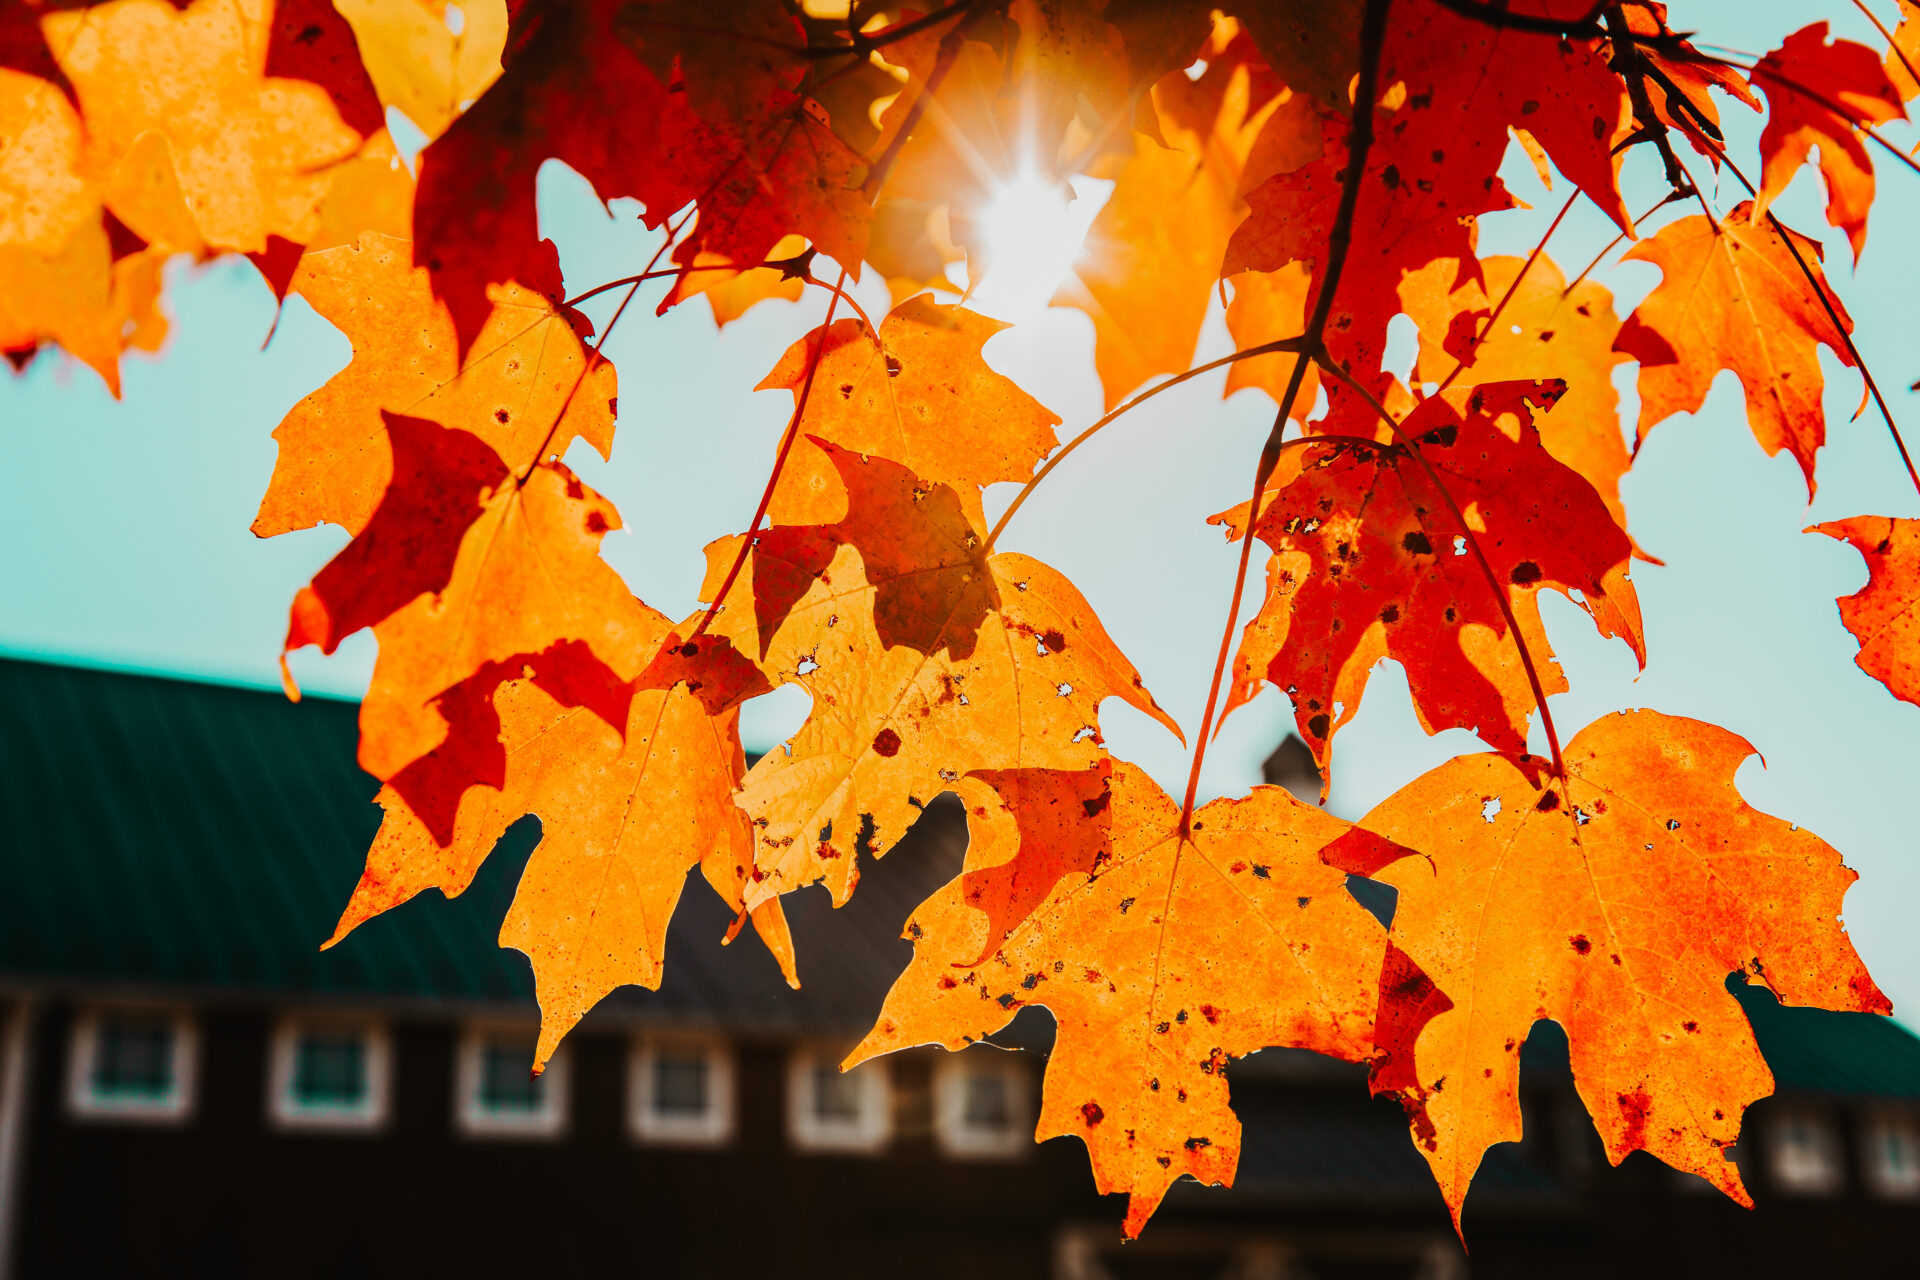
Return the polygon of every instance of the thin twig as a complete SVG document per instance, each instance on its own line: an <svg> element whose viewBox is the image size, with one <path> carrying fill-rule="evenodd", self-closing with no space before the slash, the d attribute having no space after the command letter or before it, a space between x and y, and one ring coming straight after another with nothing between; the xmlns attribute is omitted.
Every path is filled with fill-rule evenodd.
<svg viewBox="0 0 1920 1280"><path fill-rule="evenodd" d="M898 130L869 170L861 188L871 197L877 194L910 136L914 132L963 47L966 33L987 11L985 7L971 7L942 38L926 80L908 110Z"/></svg>
<svg viewBox="0 0 1920 1280"><path fill-rule="evenodd" d="M1698 59L1756 75L1775 83L1820 105L1865 135L1916 173L1920 173L1920 162L1883 138L1871 124L1854 119L1844 107L1818 92L1765 66L1764 59L1751 66L1746 66L1734 60L1700 53Z"/></svg>
<svg viewBox="0 0 1920 1280"><path fill-rule="evenodd" d="M1562 299L1566 297L1596 269L1604 258L1627 237L1624 232L1615 236L1562 290ZM1634 220L1636 228L1649 217L1666 205L1691 194L1669 191L1662 199Z"/></svg>
<svg viewBox="0 0 1920 1280"><path fill-rule="evenodd" d="M997 521L988 537L982 555L991 555L1001 533L1035 488L1069 455L1100 431L1148 400L1185 382L1226 365L1259 355L1281 352L1299 352L1303 340L1297 337L1278 340L1235 351L1231 354L1190 369L1142 392L1110 411L1077 435L1052 455L1038 473L1029 479Z"/></svg>
<svg viewBox="0 0 1920 1280"><path fill-rule="evenodd" d="M1685 171L1673 149L1667 127L1653 107L1645 85L1647 62L1630 29L1622 6L1614 3L1605 10L1606 28L1612 51L1612 67L1625 81L1636 118L1642 130L1654 143L1663 160L1669 184L1677 190L1683 189Z"/></svg>
<svg viewBox="0 0 1920 1280"><path fill-rule="evenodd" d="M1870 394L1879 409L1916 493L1920 495L1920 474L1878 384L1842 318L1824 280L1805 259L1791 233L1769 208L1765 216L1793 257L1805 279L1813 288L1835 332L1839 335L1855 365L1860 371ZM1719 153L1720 159L1750 193L1757 198L1757 192L1750 180L1722 149Z"/></svg>
<svg viewBox="0 0 1920 1280"><path fill-rule="evenodd" d="M835 288L819 333L819 340L810 354L804 378L793 412L759 503L733 563L700 621L682 642L683 647L695 640L709 628L742 570L757 537L761 522L766 516L783 470L796 439L830 335L835 309L841 297L846 275L843 268L839 284Z"/></svg>
<svg viewBox="0 0 1920 1280"><path fill-rule="evenodd" d="M1531 269L1543 253L1547 244L1582 193L1577 185L1561 209L1527 258L1502 296L1492 310L1486 323L1433 394L1437 395L1448 389L1474 359L1479 349L1491 335L1505 308L1513 297Z"/></svg>
<svg viewBox="0 0 1920 1280"><path fill-rule="evenodd" d="M1920 73L1899 46L1894 35L1863 0L1853 0L1855 5L1867 18L1888 43L1890 52L1897 58L1916 86L1920 88Z"/></svg>
<svg viewBox="0 0 1920 1280"><path fill-rule="evenodd" d="M847 45L807 47L802 56L818 59L854 54L862 59L875 50L936 26L959 13L976 7L980 0L956 0L917 18L872 33L852 32Z"/></svg>
<svg viewBox="0 0 1920 1280"><path fill-rule="evenodd" d="M1444 500L1489 585L1513 639L1541 716L1551 753L1555 776L1564 779L1566 775L1557 730L1529 648L1521 632L1505 588L1498 578L1459 506L1437 472L1399 422L1364 385L1323 357L1321 367L1359 394L1388 427L1405 450L1421 467Z"/></svg>
<svg viewBox="0 0 1920 1280"><path fill-rule="evenodd" d="M1256 466L1249 513L1250 524L1258 519L1261 500L1282 448L1284 432L1313 354L1321 350L1325 328L1351 245L1359 194L1374 139L1379 67L1386 38L1390 0L1368 0L1361 25L1359 69L1354 91L1345 173L1340 201L1329 232L1325 265L1295 364L1273 425ZM1227 617L1194 750L1182 805L1179 829L1183 841L1189 835L1199 779L1244 592L1253 539L1249 536L1243 543Z"/></svg>

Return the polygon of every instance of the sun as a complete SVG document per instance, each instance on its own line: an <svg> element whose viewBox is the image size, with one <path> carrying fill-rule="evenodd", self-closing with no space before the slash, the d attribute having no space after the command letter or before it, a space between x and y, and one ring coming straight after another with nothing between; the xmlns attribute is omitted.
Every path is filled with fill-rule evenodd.
<svg viewBox="0 0 1920 1280"><path fill-rule="evenodd" d="M980 219L987 253L983 276L972 296L983 311L1016 322L1030 319L1044 310L1083 254L1086 235L1101 202L1085 189L1087 181L1079 178L1066 182L1048 178L1030 166L999 186Z"/></svg>

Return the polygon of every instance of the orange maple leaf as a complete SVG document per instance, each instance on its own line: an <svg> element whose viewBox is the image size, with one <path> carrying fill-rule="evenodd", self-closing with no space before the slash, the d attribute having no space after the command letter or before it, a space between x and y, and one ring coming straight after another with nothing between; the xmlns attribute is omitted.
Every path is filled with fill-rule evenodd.
<svg viewBox="0 0 1920 1280"><path fill-rule="evenodd" d="M1086 310L1095 327L1095 362L1109 410L1155 374L1184 372L1190 366L1229 237L1247 211L1242 192L1247 163L1256 141L1269 127L1318 142L1319 119L1303 111L1277 112L1282 89L1253 52L1252 42L1224 20L1206 50L1206 70L1197 82L1176 70L1152 89L1161 139L1134 132L1132 155L1095 173L1116 178L1113 192L1089 228L1085 251L1053 303ZM1299 326L1271 338L1298 335Z"/></svg>
<svg viewBox="0 0 1920 1280"><path fill-rule="evenodd" d="M814 711L789 744L764 756L747 776L739 801L756 823L757 873L750 903L824 879L839 903L857 883L856 851L863 842L880 857L900 838L924 804L971 770L982 768L1086 768L1102 757L1095 712L1104 697L1117 695L1178 733L1072 584L1050 567L1017 553L982 554L985 534L960 494L878 456L865 459L818 439L843 488L846 518L831 525L776 525L758 538L740 581L751 596L719 611L712 629L759 662L771 682L798 684L813 697ZM737 538L710 547L708 595L736 555Z"/></svg>
<svg viewBox="0 0 1920 1280"><path fill-rule="evenodd" d="M1772 1091L1773 1081L1739 1004L1724 987L1730 972L1744 970L1788 1003L1862 1012L1891 1012L1838 922L1842 897L1856 876L1818 836L1747 806L1734 785L1734 773L1754 748L1733 733L1697 721L1639 710L1608 716L1581 731L1566 748L1567 779L1527 780L1548 762L1485 754L1456 758L1402 788L1362 819L1362 826L1424 854L1380 868L1360 858L1341 860L1346 869L1375 875L1400 891L1391 939L1447 997L1435 1002L1421 984L1405 984L1405 995L1424 1005L1400 1043L1382 1038L1382 1072L1392 1077L1456 1224L1482 1153L1495 1143L1520 1140L1519 1049L1538 1019L1556 1019L1567 1031L1576 1086L1614 1163L1642 1149L1750 1204L1727 1150L1739 1135L1744 1108Z"/></svg>
<svg viewBox="0 0 1920 1280"><path fill-rule="evenodd" d="M1754 216L1762 215L1819 148L1819 168L1828 193L1826 216L1830 225L1845 230L1856 261L1864 245L1874 189L1873 168L1859 133L1859 126L1882 124L1905 116L1900 95L1870 48L1847 40L1827 42L1828 24L1823 20L1795 32L1758 62L1750 82L1766 94L1771 110L1761 136L1762 179Z"/></svg>
<svg viewBox="0 0 1920 1280"><path fill-rule="evenodd" d="M1618 484L1632 463L1621 430L1612 370L1629 357L1613 348L1621 323L1614 311L1612 293L1594 280L1582 280L1569 291L1560 269L1542 253L1522 275L1523 259L1501 256L1482 259L1482 283L1448 294L1424 271L1402 285L1402 299L1421 334L1415 381L1439 383L1454 375L1462 348L1485 330L1457 384L1471 386L1525 378L1547 369L1567 387L1550 412L1535 421L1546 452L1584 477L1599 493L1618 526L1628 526ZM1507 298L1497 322L1488 330L1492 300Z"/></svg>
<svg viewBox="0 0 1920 1280"><path fill-rule="evenodd" d="M268 75L267 61L273 28L271 0L195 0L181 12L159 0L115 0L80 11L50 12L42 20L48 43L75 89L87 128L83 167L119 219L150 243L185 252L233 250L264 253L272 235L299 245L309 241L332 167L355 154L363 136L344 121L326 89L309 81Z"/></svg>
<svg viewBox="0 0 1920 1280"><path fill-rule="evenodd" d="M632 679L651 654L649 613L599 555L601 538L620 523L613 506L557 461L543 462L518 478L485 440L429 421L385 413L395 479L364 529L300 591L291 608L286 653L312 643L330 654L348 634L372 626L380 649L361 712L360 764L376 777L387 780L445 739L448 727L433 701L486 666L578 639L622 679Z"/></svg>
<svg viewBox="0 0 1920 1280"><path fill-rule="evenodd" d="M1674 413L1699 410L1715 376L1724 368L1736 372L1745 390L1749 425L1769 456L1791 449L1813 493L1815 456L1825 439L1822 374L1815 349L1824 343L1843 364L1854 365L1846 338L1829 317L1818 292L1771 221L1755 213L1752 202L1743 202L1716 225L1704 215L1675 220L1625 254L1625 260L1650 261L1664 272L1661 283L1626 320L1614 345L1640 362L1638 440L1643 445L1651 428ZM1821 289L1825 288L1819 244L1782 227ZM1829 289L1827 297L1848 333L1853 323Z"/></svg>
<svg viewBox="0 0 1920 1280"><path fill-rule="evenodd" d="M1086 1141L1098 1190L1130 1194L1124 1231L1135 1237L1175 1180L1231 1185L1240 1151L1240 1126L1228 1103L1229 1060L1272 1045L1305 1048L1355 1062L1370 1055L1384 931L1345 891L1343 874L1320 860L1321 849L1346 836L1383 862L1405 854L1272 786L1203 806L1182 834L1179 807L1133 766L1115 762L1110 770L978 772L958 783L968 808L971 839L963 874L916 908L904 931L914 943L914 959L890 991L874 1029L848 1057L846 1066L913 1044L940 1043L954 1050L1002 1028L1028 1003L1051 1009L1059 1027L1048 1065L1036 1141L1069 1134Z"/></svg>
<svg viewBox="0 0 1920 1280"><path fill-rule="evenodd" d="M1645 663L1638 602L1627 572L1632 547L1590 484L1541 447L1534 410L1551 406L1561 390L1558 383L1508 382L1450 391L1420 404L1402 426L1469 521L1464 524L1407 444L1311 443L1283 456L1253 531L1272 549L1267 598L1242 638L1229 707L1246 702L1269 680L1292 696L1299 730L1325 774L1333 734L1357 712L1369 674L1380 658L1393 657L1406 667L1416 712L1428 733L1464 726L1503 752L1524 753L1527 718L1537 705L1498 597L1466 539L1476 539L1512 610L1546 694L1566 688L1539 620L1536 596L1543 587L1576 592L1602 635L1622 637ZM1238 537L1246 529L1246 504L1211 519Z"/></svg>
<svg viewBox="0 0 1920 1280"><path fill-rule="evenodd" d="M693 864L736 913L745 913L743 893L753 854L746 816L731 800L745 767L737 730L737 698L707 699L681 681L621 680L576 641L484 670L447 694L442 707L455 729L448 742L400 771L378 794L385 816L362 877L327 947L339 943L356 925L433 887L452 898L463 892L506 829L525 814L537 814L543 827L501 931L501 945L521 949L531 960L543 1019L535 1069L588 1010L619 984L659 987L668 925ZM791 939L778 900L756 906L751 918L790 982L796 983ZM652 654L663 654L681 643L664 618L642 607Z"/></svg>
<svg viewBox="0 0 1920 1280"><path fill-rule="evenodd" d="M128 346L157 351L168 327L158 308L164 251L150 249L107 220L97 188L79 171L85 135L81 119L58 87L46 80L0 67L0 111L10 135L0 154L0 351L23 356L47 341L57 343L99 373L114 397L120 394L119 357Z"/></svg>
<svg viewBox="0 0 1920 1280"><path fill-rule="evenodd" d="M1870 516L1820 524L1809 530L1847 541L1864 557L1870 576L1865 588L1838 601L1843 624L1860 642L1857 664L1897 697L1920 705L1920 656L1915 653L1920 640L1920 520Z"/></svg>
<svg viewBox="0 0 1920 1280"><path fill-rule="evenodd" d="M860 320L842 320L791 345L756 389L789 389L798 401L818 351L807 430L847 450L897 462L928 483L952 486L978 520L978 490L991 483L1024 481L1059 441L1054 429L1061 419L984 361L983 344L1009 326L960 307L937 304L929 294L901 302L882 323L877 341ZM838 499L833 469L821 455L795 444L798 456L790 461L773 515L782 523L812 523L818 518L810 508L822 495L830 508Z"/></svg>
<svg viewBox="0 0 1920 1280"><path fill-rule="evenodd" d="M448 308L432 295L428 271L412 266L409 243L370 233L355 243L305 254L289 287L351 339L355 356L345 369L296 405L274 431L280 454L252 531L262 538L328 521L358 535L387 493L394 469L382 413L396 413L468 432L491 448L509 471L519 475L539 459L561 457L577 436L606 458L611 448L617 392L614 366L589 356L581 342L592 330L583 316L552 301L560 286L556 256L547 241L545 269L533 275L530 287L514 283L492 287L493 309L475 344L461 360Z"/></svg>

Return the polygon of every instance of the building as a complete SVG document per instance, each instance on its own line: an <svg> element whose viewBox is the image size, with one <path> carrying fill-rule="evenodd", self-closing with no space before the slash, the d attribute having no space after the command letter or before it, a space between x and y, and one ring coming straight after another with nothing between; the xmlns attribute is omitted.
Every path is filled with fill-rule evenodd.
<svg viewBox="0 0 1920 1280"><path fill-rule="evenodd" d="M1548 1023L1527 1044L1526 1141L1492 1151L1467 1210L1472 1257L1463 1256L1397 1107L1367 1098L1362 1072L1306 1053L1267 1050L1231 1068L1246 1148L1233 1190L1179 1186L1138 1245L1120 1245L1120 1201L1095 1194L1079 1143L1029 1141L1050 1023L1028 1009L1008 1035L1024 1052L915 1050L843 1077L833 1069L909 956L898 932L912 906L957 870L966 838L958 809L941 802L838 913L817 888L789 900L805 987L790 991L751 932L720 949L727 911L695 876L674 923L662 991L624 990L587 1018L537 1085L525 1073L536 1018L525 960L493 941L537 828L517 826L460 900L428 894L320 953L377 822L372 782L354 767L355 708L343 702L0 660L0 784L8 834L0 855L0 1267L8 1277L140 1276L705 1275L1313 1278L1676 1275L1920 1274L1920 1042L1886 1019L1779 1008L1766 994L1739 989L1782 1090L1752 1110L1740 1154L1760 1207L1752 1214L1642 1155L1607 1167Z"/></svg>

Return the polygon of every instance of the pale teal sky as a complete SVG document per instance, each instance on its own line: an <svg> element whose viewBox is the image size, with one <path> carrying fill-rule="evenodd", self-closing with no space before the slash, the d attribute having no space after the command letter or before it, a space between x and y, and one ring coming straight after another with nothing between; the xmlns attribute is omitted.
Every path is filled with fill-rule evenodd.
<svg viewBox="0 0 1920 1280"><path fill-rule="evenodd" d="M1860 381L1829 359L1831 436L1811 509L1790 457L1765 458L1747 430L1738 380L1722 374L1703 412L1658 427L1623 489L1635 538L1667 563L1635 569L1650 644L1648 671L1638 678L1625 646L1599 639L1574 607L1545 596L1549 630L1574 689L1552 701L1563 738L1608 710L1645 706L1713 721L1746 736L1765 755L1738 778L1749 801L1826 837L1862 875L1845 912L1860 952L1911 1024L1920 1002L1920 950L1912 941L1920 873L1907 800L1920 754L1920 708L1898 702L1859 670L1832 601L1865 582L1857 554L1803 527L1852 514L1920 515L1878 418L1851 420ZM173 335L162 357L127 361L125 399L114 403L93 373L60 357L37 361L24 376L0 379L0 547L0 651L277 687L274 664L290 597L345 539L331 527L259 542L246 531L275 459L270 431L291 405L347 362L347 341L295 299L265 349L273 303L248 264L231 260L169 273ZM1011 526L1002 545L1047 559L1075 579L1167 709L1191 731L1197 724L1234 570L1234 553L1203 518L1240 500L1273 409L1257 392L1222 403L1218 376L1168 394L1110 429L1063 467ZM674 616L693 608L705 541L738 530L750 516L791 397L750 389L825 305L818 291L798 304L769 303L718 335L697 302L659 319L637 305L606 347L619 369L623 415L611 464L577 446L569 461L620 506L627 528L607 538L605 555L644 599ZM1919 441L1920 403L1904 388L1920 374L1912 322L1920 256L1909 230L1920 213L1920 177L1877 153L1882 190L1858 273L1837 233L1826 235L1829 270L1858 323L1858 342ZM1423 770L1479 744L1463 731L1427 738L1415 723L1398 667L1376 672L1359 715L1336 740L1333 808L1354 817ZM992 340L987 357L1064 418L1063 438L1099 415L1089 322L1079 312L1052 311ZM610 219L578 177L551 164L542 179L542 216L575 290L635 269L655 244L623 204ZM1824 10L1838 34L1878 42L1850 5L1681 0L1672 20L1754 53ZM1272 690L1233 718L1208 755L1208 792L1241 792L1290 717ZM1177 790L1188 758L1165 730L1113 700L1102 717L1112 748ZM329 661L302 653L294 667L309 690L352 696L364 686L373 645L362 635ZM1556 237L1553 254L1571 273L1612 236L1611 224L1583 205ZM792 690L756 705L746 730L757 746L774 742L804 715L805 697ZM1482 252L1526 252L1545 215L1520 213L1486 220ZM1815 181L1804 173L1778 210L1807 235L1826 231ZM1635 263L1603 275L1624 314L1659 278L1656 269ZM1547 214L1558 205L1522 159L1508 166L1509 186ZM1649 204L1657 161L1639 154L1628 164L1629 205ZM1752 159L1755 131L1742 108L1727 109L1735 155ZM1203 341L1203 358L1230 350L1216 314ZM1911 145L1920 131L1902 124L1889 133ZM1739 200L1729 177L1718 206Z"/></svg>

